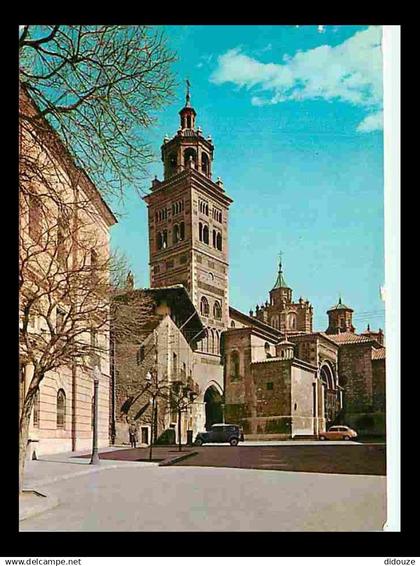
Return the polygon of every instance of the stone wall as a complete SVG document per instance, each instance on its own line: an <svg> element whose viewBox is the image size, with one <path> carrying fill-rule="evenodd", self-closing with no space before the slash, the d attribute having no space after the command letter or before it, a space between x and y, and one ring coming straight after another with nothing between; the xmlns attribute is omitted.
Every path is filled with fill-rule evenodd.
<svg viewBox="0 0 420 566"><path fill-rule="evenodd" d="M339 373L341 385L344 387L344 407L345 413L358 413L373 411L373 378L371 354L372 349L371 344L358 344L340 345L339 352Z"/></svg>
<svg viewBox="0 0 420 566"><path fill-rule="evenodd" d="M384 359L372 360L373 396L373 405L375 411L385 412L386 408L386 395L385 388L386 384L385 369L385 357Z"/></svg>
<svg viewBox="0 0 420 566"><path fill-rule="evenodd" d="M299 367L292 366L291 371L291 404L292 426L292 435L310 435L314 433L314 399L315 393L314 389L315 379L315 373Z"/></svg>

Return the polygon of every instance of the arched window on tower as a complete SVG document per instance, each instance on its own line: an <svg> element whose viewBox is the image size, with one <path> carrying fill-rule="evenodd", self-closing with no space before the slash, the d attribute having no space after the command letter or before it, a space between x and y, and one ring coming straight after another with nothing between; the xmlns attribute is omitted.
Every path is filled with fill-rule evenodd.
<svg viewBox="0 0 420 566"><path fill-rule="evenodd" d="M200 221L199 226L199 241L203 241L203 225Z"/></svg>
<svg viewBox="0 0 420 566"><path fill-rule="evenodd" d="M162 234L162 248L165 249L166 249L168 245L168 241L167 230L165 229Z"/></svg>
<svg viewBox="0 0 420 566"><path fill-rule="evenodd" d="M177 155L174 153L173 153L169 155L167 161L167 166L168 172L169 174L173 174L176 173L177 169Z"/></svg>
<svg viewBox="0 0 420 566"><path fill-rule="evenodd" d="M197 156L195 149L191 148L187 148L184 152L184 167L187 168L196 168Z"/></svg>
<svg viewBox="0 0 420 566"><path fill-rule="evenodd" d="M180 229L178 224L175 224L173 230L173 243L176 244L180 239Z"/></svg>
<svg viewBox="0 0 420 566"><path fill-rule="evenodd" d="M265 352L266 358L271 358L272 356L270 352L270 346L268 342L265 342L264 348Z"/></svg>
<svg viewBox="0 0 420 566"><path fill-rule="evenodd" d="M184 240L185 236L185 226L184 222L182 222L180 223L179 238L180 240Z"/></svg>
<svg viewBox="0 0 420 566"><path fill-rule="evenodd" d="M290 313L287 317L287 327L289 330L293 330L296 329L296 314L294 313Z"/></svg>
<svg viewBox="0 0 420 566"><path fill-rule="evenodd" d="M203 241L205 244L209 244L209 229L207 225L204 225L203 230Z"/></svg>
<svg viewBox="0 0 420 566"><path fill-rule="evenodd" d="M57 428L60 429L65 429L66 407L66 397L65 393L63 389L60 389L57 394Z"/></svg>
<svg viewBox="0 0 420 566"><path fill-rule="evenodd" d="M213 309L213 315L215 319L220 320L222 317L222 310L221 305L219 301L215 301Z"/></svg>
<svg viewBox="0 0 420 566"><path fill-rule="evenodd" d="M208 155L204 152L202 152L201 160L202 158L201 165L201 169L203 174L208 176L209 174L209 160Z"/></svg>
<svg viewBox="0 0 420 566"><path fill-rule="evenodd" d="M221 233L217 233L216 241L216 245L217 249L221 251L222 249L222 237Z"/></svg>
<svg viewBox="0 0 420 566"><path fill-rule="evenodd" d="M217 243L217 234L216 230L213 229L212 233L213 239L213 247L215 247L216 249Z"/></svg>
<svg viewBox="0 0 420 566"><path fill-rule="evenodd" d="M156 239L157 244L157 248L158 250L162 249L162 234L161 232L157 232Z"/></svg>
<svg viewBox="0 0 420 566"><path fill-rule="evenodd" d="M204 296L203 295L200 301L200 313L204 316L208 316L209 314L209 303L206 297Z"/></svg>

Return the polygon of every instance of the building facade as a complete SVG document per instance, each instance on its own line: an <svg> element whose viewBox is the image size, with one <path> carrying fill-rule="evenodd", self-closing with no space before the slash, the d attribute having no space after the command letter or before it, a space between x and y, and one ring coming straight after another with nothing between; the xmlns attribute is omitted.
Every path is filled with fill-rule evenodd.
<svg viewBox="0 0 420 566"><path fill-rule="evenodd" d="M20 134L19 254L20 260L20 403L21 408L30 388L34 373L33 357L37 355L35 344L45 344L45 351L39 350L39 356L50 354L62 360L53 370L47 372L39 385L30 422L28 457L44 454L88 449L92 446L93 424L93 367L87 359L84 364L72 362L59 354L59 348L66 336L66 331L78 315L80 327L85 329L76 339L91 346L97 353L95 361L99 368L99 399L98 446L107 446L109 441L109 386L110 374L109 351L109 334L105 321L108 317L106 305L101 307L101 321L96 320L94 313L88 321L87 311L76 305L76 293L95 306L94 289L93 279L86 279L86 286L82 289L80 282L83 276L101 277L101 287L107 285L110 229L116 222L115 217L86 173L76 166L71 156L55 132L45 120L39 118L39 111L25 89L21 88L19 96L21 117ZM37 301L37 307L30 309L30 301ZM78 312L73 320L72 311Z"/></svg>
<svg viewBox="0 0 420 566"><path fill-rule="evenodd" d="M257 326L246 326L238 327L234 326L223 334L225 407L226 421L242 424L246 438L284 439L302 436L312 436L325 429L324 400L324 392L323 385L319 377L317 366L295 357L295 345L287 339L279 339L269 331Z"/></svg>
<svg viewBox="0 0 420 566"><path fill-rule="evenodd" d="M338 345L338 370L344 394L344 401L343 410L340 418L342 422L351 426L363 434L381 435L385 434L386 428L385 367L386 355L383 332L380 328L377 332L371 331L369 324L366 331L358 335L353 324L353 310L342 303L341 298L338 303L327 311L329 322L327 332L328 337Z"/></svg>
<svg viewBox="0 0 420 566"><path fill-rule="evenodd" d="M180 112L180 127L173 138L165 137L161 150L164 173L162 182L155 177L149 193L144 199L148 207L150 272L151 288L180 284L185 287L205 327L205 334L194 353L193 374L199 388L206 427L225 418L229 420L242 419L245 427L254 434L266 434L271 425L259 424L255 419L289 419L290 430L277 433L291 435L315 433L349 416L350 409L370 406L374 396L376 405L384 404L384 354L371 354L384 341L379 332L362 336L360 343L369 344L369 360L366 371L362 369L364 356L361 347L350 346L350 355L342 336L356 333L352 321L353 310L340 302L328 311L329 323L326 332L313 332L313 305L306 299L293 300L293 290L286 284L281 261L275 283L266 302L247 315L229 305L228 254L228 214L232 200L226 193L219 177L215 183L212 179L214 146L211 137L204 137L201 129L196 127L196 111L191 105L188 90L185 105ZM270 374L270 400L261 398L266 404L263 412L255 387L260 375ZM229 356L239 354L240 378L231 380L232 362ZM291 357L283 360L277 352L281 344L289 345ZM293 402L293 390L302 398ZM254 356L259 349L263 354L263 359ZM306 406L302 400L307 395Z"/></svg>
<svg viewBox="0 0 420 566"><path fill-rule="evenodd" d="M194 351L200 338L204 332L204 326L183 285L148 289L131 289L117 296L114 301L112 341L112 388L113 407L111 419L112 442L118 444L129 444L128 428L130 423L135 423L139 433L139 443L146 445L157 440L164 431L173 428L178 442L178 424L181 417L181 441L186 443L188 430L196 433L204 428L202 404L197 400L200 394L199 386L194 380ZM186 397L181 405L174 406L172 394L175 387L177 392L184 388Z"/></svg>

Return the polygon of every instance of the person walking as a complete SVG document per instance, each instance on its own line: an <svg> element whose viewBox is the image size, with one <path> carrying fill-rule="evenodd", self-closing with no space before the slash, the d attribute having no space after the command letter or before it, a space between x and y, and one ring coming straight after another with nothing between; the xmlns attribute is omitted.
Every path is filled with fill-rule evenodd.
<svg viewBox="0 0 420 566"><path fill-rule="evenodd" d="M129 438L130 444L132 448L136 448L136 446L138 439L137 427L135 423L131 422L129 426Z"/></svg>

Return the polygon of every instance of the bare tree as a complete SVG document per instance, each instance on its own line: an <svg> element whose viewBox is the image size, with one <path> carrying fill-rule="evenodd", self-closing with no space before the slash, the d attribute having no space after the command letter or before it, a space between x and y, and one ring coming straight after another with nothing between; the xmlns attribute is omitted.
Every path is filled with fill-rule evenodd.
<svg viewBox="0 0 420 566"><path fill-rule="evenodd" d="M20 82L37 105L37 114L27 114L24 109L19 110L21 121L34 123L44 118L52 125L74 157L77 165L82 167L106 196L113 195L122 196L128 184L139 187L146 172L146 165L154 158L151 149L142 137L142 132L154 122L154 113L172 97L175 81L170 68L176 57L167 47L162 29L144 26L97 25L21 25L19 42L20 58Z"/></svg>
<svg viewBox="0 0 420 566"><path fill-rule="evenodd" d="M175 411L177 413L178 433L178 448L180 452L182 449L182 415L188 412L194 401L197 396L195 389L192 382L189 383L185 380L180 380L171 384L172 386L169 392L169 406L171 411Z"/></svg>
<svg viewBox="0 0 420 566"><path fill-rule="evenodd" d="M19 486L21 490L31 414L40 384L48 372L71 366L88 370L108 348L107 335L110 329L110 306L115 282L121 280L121 260L116 261L109 253L107 237L102 238L115 219L102 197L123 196L123 187L142 178L147 164L153 158L150 148L141 138L141 130L153 123L152 113L171 97L174 82L170 70L174 57L167 48L161 31L143 26L25 26L20 29L19 173L20 225L19 239L20 335L20 366L32 369L20 402Z"/></svg>

